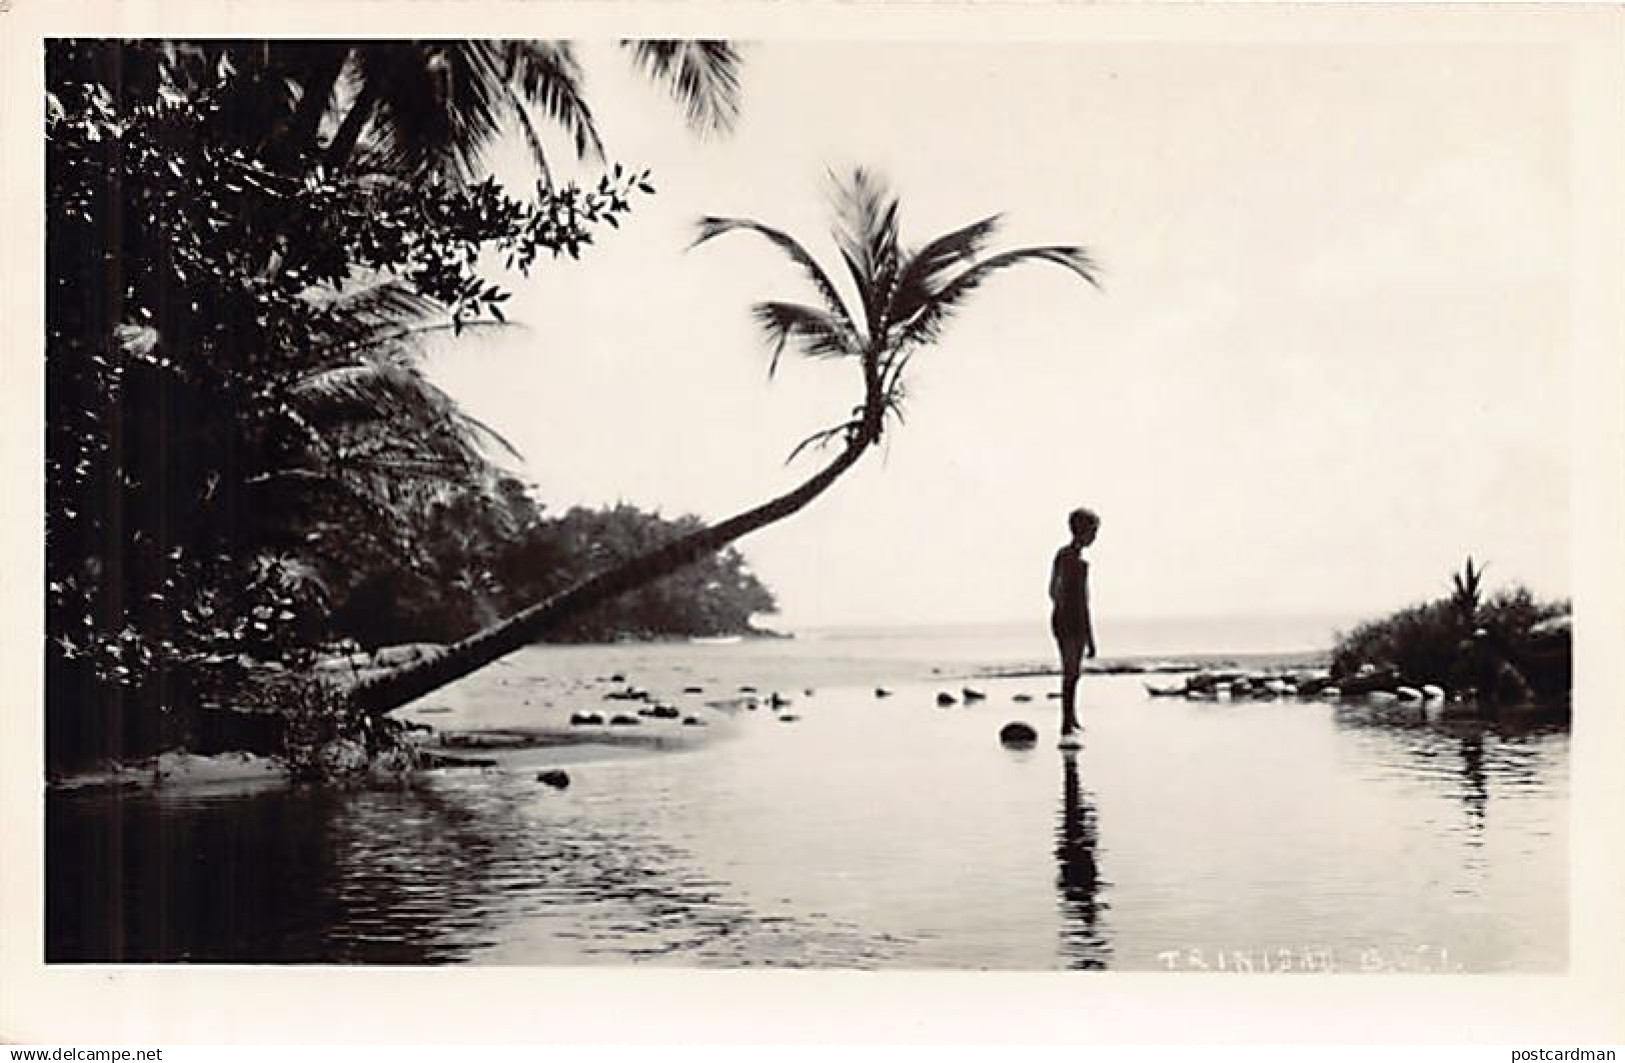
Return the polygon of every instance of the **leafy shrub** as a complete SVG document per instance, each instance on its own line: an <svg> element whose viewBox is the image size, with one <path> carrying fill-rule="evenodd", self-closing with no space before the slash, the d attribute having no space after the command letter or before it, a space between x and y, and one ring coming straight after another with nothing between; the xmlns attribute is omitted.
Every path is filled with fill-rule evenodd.
<svg viewBox="0 0 1625 1063"><path fill-rule="evenodd" d="M1333 654L1331 669L1333 676L1340 679L1356 674L1364 667L1396 672L1412 682L1445 684L1452 681L1463 642L1470 634L1452 604L1445 600L1407 607L1387 617L1361 624L1348 634L1340 636Z"/></svg>
<svg viewBox="0 0 1625 1063"><path fill-rule="evenodd" d="M1566 627L1546 623L1570 613L1568 602L1540 602L1521 585L1483 599L1480 591L1483 568L1475 569L1470 558L1464 572L1454 578L1452 595L1403 609L1385 617L1363 623L1338 637L1330 665L1333 676L1341 680L1368 670L1393 673L1408 685L1437 684L1453 690L1475 690L1484 696L1511 696L1510 690L1549 698L1567 693L1570 678L1569 641Z"/></svg>

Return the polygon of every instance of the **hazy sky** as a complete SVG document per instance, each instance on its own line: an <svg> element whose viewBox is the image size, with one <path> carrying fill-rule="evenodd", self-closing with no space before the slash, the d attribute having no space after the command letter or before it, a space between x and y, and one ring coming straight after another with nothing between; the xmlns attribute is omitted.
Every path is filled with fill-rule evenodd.
<svg viewBox="0 0 1625 1063"><path fill-rule="evenodd" d="M807 511L740 544L783 605L782 624L1000 620L1043 615L1046 570L1070 507L1087 503L1104 517L1093 570L1098 610L1119 615L1377 612L1441 593L1466 554L1489 560L1492 585L1521 580L1543 595L1569 594L1568 106L1562 55L1539 47L771 42L748 46L742 123L730 137L700 140L612 48L586 46L590 95L612 158L653 170L658 191L581 263L546 266L515 285L511 316L530 326L457 342L433 355L433 374L520 448L549 508L620 501L716 519L787 488L817 467L818 455L783 462L798 439L843 417L862 395L854 365L787 361L774 381L747 309L759 298L806 298L799 276L764 242L740 234L685 252L700 214L746 215L789 230L828 259L826 171L861 164L881 170L902 194L904 240L915 244L989 213L1007 213L1006 245L1081 242L1103 263L1103 293L1044 263L990 280L934 347L916 357L907 424Z"/></svg>

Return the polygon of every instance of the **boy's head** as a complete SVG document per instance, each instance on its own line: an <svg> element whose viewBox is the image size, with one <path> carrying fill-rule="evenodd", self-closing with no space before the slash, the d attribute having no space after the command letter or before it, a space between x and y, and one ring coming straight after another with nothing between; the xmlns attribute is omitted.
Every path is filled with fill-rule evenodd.
<svg viewBox="0 0 1625 1063"><path fill-rule="evenodd" d="M1081 507L1072 511L1068 516L1068 525L1074 540L1085 546L1089 545L1094 541L1101 522L1099 516L1088 508Z"/></svg>

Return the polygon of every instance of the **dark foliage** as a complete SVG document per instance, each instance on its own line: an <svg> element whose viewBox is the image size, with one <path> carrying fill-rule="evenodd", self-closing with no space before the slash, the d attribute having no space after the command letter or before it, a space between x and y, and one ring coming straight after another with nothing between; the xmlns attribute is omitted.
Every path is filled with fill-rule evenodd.
<svg viewBox="0 0 1625 1063"><path fill-rule="evenodd" d="M435 509L420 542L421 564L373 568L334 603L332 630L368 648L394 643L455 641L534 601L704 526L697 516L668 519L625 504L601 509L574 508L557 518L545 518L516 481L506 480L500 496L461 496ZM750 634L752 615L774 612L774 597L748 569L742 556L732 548L702 558L684 569L598 605L548 632L548 641L609 641L617 639Z"/></svg>
<svg viewBox="0 0 1625 1063"><path fill-rule="evenodd" d="M1493 700L1520 700L1529 696L1552 698L1568 695L1571 674L1569 636L1566 619L1571 611L1567 602L1538 602L1527 589L1519 587L1482 598L1482 570L1469 559L1462 573L1453 577L1452 594L1360 625L1338 638L1330 667L1334 677L1341 680L1366 672L1391 673L1409 685L1435 684L1457 692L1472 692Z"/></svg>
<svg viewBox="0 0 1625 1063"><path fill-rule="evenodd" d="M496 479L482 451L493 441L418 372L410 342L415 329L499 318L506 293L479 274L479 260L494 251L523 271L544 256L577 255L592 242L594 226L625 212L648 175L618 170L591 188L539 188L534 198L515 199L491 181L403 180L390 171L332 170L298 137L321 56L293 46L63 40L48 46L46 115L47 217L46 474L48 733L53 756L115 755L148 749L187 731L184 716L240 687L247 662L274 661L298 668L323 638L334 573L413 554L416 527L458 496L487 491Z"/></svg>
<svg viewBox="0 0 1625 1063"><path fill-rule="evenodd" d="M549 636L559 640L606 640L623 636L650 637L735 635L751 632L752 615L775 612L776 602L765 586L750 572L737 548L726 547L666 576L607 601L565 622ZM606 570L701 529L705 522L692 515L669 520L625 504L599 510L574 508L557 520L540 523L509 563L517 582L524 572L546 571L548 579L530 586L527 601L554 592L592 572ZM531 559L550 559L555 563L547 568L531 567Z"/></svg>

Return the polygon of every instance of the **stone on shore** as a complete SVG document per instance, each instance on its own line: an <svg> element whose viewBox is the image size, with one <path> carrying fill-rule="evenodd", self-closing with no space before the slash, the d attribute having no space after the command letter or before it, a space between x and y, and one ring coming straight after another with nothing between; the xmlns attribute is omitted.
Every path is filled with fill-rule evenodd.
<svg viewBox="0 0 1625 1063"><path fill-rule="evenodd" d="M1002 745L1017 747L1034 745L1037 740L1036 730L1028 723L1021 721L1013 721L1004 725L999 732L999 738Z"/></svg>

